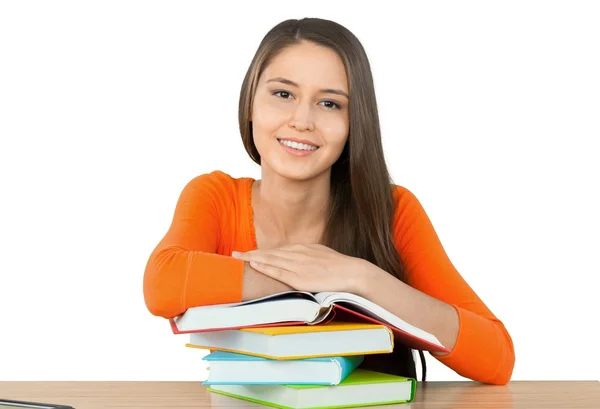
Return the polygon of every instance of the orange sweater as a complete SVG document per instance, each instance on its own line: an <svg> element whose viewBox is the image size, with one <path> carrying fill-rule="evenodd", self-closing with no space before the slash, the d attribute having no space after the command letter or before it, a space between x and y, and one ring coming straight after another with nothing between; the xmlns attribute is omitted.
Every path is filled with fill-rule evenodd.
<svg viewBox="0 0 600 409"><path fill-rule="evenodd" d="M173 317L194 306L238 302L242 299L243 261L230 257L232 251L248 251L256 248L251 202L252 178L234 178L220 171L195 177L183 190L179 198L169 230L151 254L144 275L144 296L147 307L152 314L167 318ZM505 384L511 377L515 359L512 341L502 322L498 320L463 279L448 258L427 215L416 197L406 188L397 185L394 192L398 205L393 229L395 241L405 265L408 283L415 288L456 307L460 323L457 341L451 353L437 359L462 376L484 383Z"/></svg>

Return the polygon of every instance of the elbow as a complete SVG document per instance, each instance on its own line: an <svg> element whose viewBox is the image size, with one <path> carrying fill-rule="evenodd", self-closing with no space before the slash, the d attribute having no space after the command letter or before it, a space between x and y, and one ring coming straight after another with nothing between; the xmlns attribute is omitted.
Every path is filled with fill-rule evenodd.
<svg viewBox="0 0 600 409"><path fill-rule="evenodd" d="M143 291L144 301L147 309L152 315L169 319L177 316L183 313L185 309L184 306L185 277L180 274L182 270L177 268L176 261L178 250L171 248L156 252L151 255L144 272L143 287Z"/></svg>
<svg viewBox="0 0 600 409"><path fill-rule="evenodd" d="M504 385L508 384L511 379L514 366L514 355L512 359L508 359L506 363L504 363L502 368L496 373L494 377L484 383L494 385Z"/></svg>
<svg viewBox="0 0 600 409"><path fill-rule="evenodd" d="M167 319L173 318L183 313L180 309L169 304L167 300L159 295L147 296L145 294L145 304L147 309L151 314L155 316L160 317Z"/></svg>
<svg viewBox="0 0 600 409"><path fill-rule="evenodd" d="M467 310L458 309L461 320L457 341L453 350L448 355L437 358L460 375L473 381L493 385L506 385L511 379L515 362L515 354L512 340L503 323L496 319L486 319Z"/></svg>
<svg viewBox="0 0 600 409"><path fill-rule="evenodd" d="M503 362L501 367L498 371L494 376L494 377L485 382L485 383L493 385L504 385L508 384L511 379L514 367L514 354L510 357L506 358L505 362Z"/></svg>
<svg viewBox="0 0 600 409"><path fill-rule="evenodd" d="M493 385L507 385L511 379L513 373L515 362L515 357L514 346L511 338L506 329L501 325L502 338L503 340L503 350L502 357L499 363L499 365L493 377L484 382Z"/></svg>

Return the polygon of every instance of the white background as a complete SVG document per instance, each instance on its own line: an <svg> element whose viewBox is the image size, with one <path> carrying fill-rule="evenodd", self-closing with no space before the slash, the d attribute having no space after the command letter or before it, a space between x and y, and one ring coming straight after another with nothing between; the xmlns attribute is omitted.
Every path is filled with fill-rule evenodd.
<svg viewBox="0 0 600 409"><path fill-rule="evenodd" d="M591 1L418 2L393 4L386 2L250 2L246 4L154 1L52 2L8 1L0 3L0 380L204 380L203 351L183 347L187 338L173 335L166 321L148 313L142 297L142 276L148 256L168 228L180 190L194 176L220 168L233 176L260 177L260 170L246 155L239 136L237 110L241 81L260 40L272 26L285 19L311 16L332 19L353 30L368 52L374 73L386 155L395 182L411 189L422 202L455 266L511 332L517 354L513 380L600 378L598 355L599 196L600 76L600 3ZM429 380L463 379L430 357Z"/></svg>

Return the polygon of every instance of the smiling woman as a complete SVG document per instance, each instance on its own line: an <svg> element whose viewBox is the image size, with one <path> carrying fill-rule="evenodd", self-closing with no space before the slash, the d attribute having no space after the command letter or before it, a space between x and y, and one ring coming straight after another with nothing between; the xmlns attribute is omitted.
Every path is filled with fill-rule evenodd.
<svg viewBox="0 0 600 409"><path fill-rule="evenodd" d="M187 184L179 197L171 226L149 257L144 277L144 297L150 313L172 319L191 307L247 300L292 289L314 292L339 291L357 294L379 305L407 322L436 336L451 352L431 355L464 377L492 384L508 383L514 366L513 342L506 329L458 273L447 256L428 217L417 198L407 188L393 184L384 159L373 79L367 55L359 41L347 28L328 20L309 18L298 20L287 20L273 27L261 42L244 79L239 102L239 124L242 141L251 159L261 166L261 179L234 178L219 170L198 176ZM416 378L416 370L412 350L398 343L392 354L368 355L361 367Z"/></svg>

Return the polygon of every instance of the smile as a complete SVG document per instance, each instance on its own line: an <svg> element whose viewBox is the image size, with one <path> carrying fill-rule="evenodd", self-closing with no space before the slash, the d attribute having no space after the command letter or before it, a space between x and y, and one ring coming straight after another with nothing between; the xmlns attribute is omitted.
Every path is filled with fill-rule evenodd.
<svg viewBox="0 0 600 409"><path fill-rule="evenodd" d="M283 145L299 150L313 151L319 148L318 147L318 146L301 143L296 142L283 139L278 139L279 143Z"/></svg>
<svg viewBox="0 0 600 409"><path fill-rule="evenodd" d="M307 156L311 154L319 148L318 146L282 139L278 139L280 146L289 153L290 153L296 156Z"/></svg>

